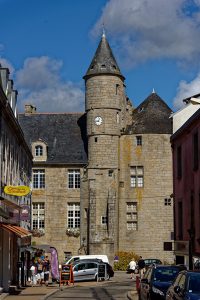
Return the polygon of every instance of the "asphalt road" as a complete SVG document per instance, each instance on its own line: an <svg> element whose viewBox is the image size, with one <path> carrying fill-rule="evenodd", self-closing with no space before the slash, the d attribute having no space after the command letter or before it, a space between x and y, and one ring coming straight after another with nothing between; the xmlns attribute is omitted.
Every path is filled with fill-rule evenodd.
<svg viewBox="0 0 200 300"><path fill-rule="evenodd" d="M105 299L112 300L127 299L127 293L134 288L135 282L130 279L130 275L123 272L115 272L115 276L108 281L96 282L89 282L75 283L74 286L66 287L62 287L59 291L48 298L48 300L53 300L72 299L70 300L82 299L107 300Z"/></svg>

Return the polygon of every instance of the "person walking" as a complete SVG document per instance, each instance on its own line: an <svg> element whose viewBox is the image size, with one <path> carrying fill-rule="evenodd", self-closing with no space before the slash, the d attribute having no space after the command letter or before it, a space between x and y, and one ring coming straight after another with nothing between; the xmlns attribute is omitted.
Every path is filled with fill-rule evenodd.
<svg viewBox="0 0 200 300"><path fill-rule="evenodd" d="M49 282L50 268L50 262L47 255L46 254L43 264L44 278L44 282L47 287Z"/></svg>
<svg viewBox="0 0 200 300"><path fill-rule="evenodd" d="M142 278L145 271L145 262L142 257L141 255L138 261L138 265L140 278Z"/></svg>
<svg viewBox="0 0 200 300"><path fill-rule="evenodd" d="M37 283L41 285L42 285L44 277L43 264L43 262L41 258L38 258L36 265L37 271Z"/></svg>
<svg viewBox="0 0 200 300"><path fill-rule="evenodd" d="M132 258L129 264L129 268L131 271L131 279L134 279L134 275L136 267L136 263L134 258Z"/></svg>
<svg viewBox="0 0 200 300"><path fill-rule="evenodd" d="M37 284L36 269L35 259L33 258L32 258L29 271L30 281L30 282L32 286Z"/></svg>

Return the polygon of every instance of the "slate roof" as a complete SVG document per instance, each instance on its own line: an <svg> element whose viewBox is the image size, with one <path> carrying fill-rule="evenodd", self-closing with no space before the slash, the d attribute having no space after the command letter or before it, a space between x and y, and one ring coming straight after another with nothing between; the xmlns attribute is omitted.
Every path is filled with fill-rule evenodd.
<svg viewBox="0 0 200 300"><path fill-rule="evenodd" d="M172 134L172 120L169 118L172 112L172 111L164 101L153 91L133 112L133 123L127 127L125 133L128 134Z"/></svg>
<svg viewBox="0 0 200 300"><path fill-rule="evenodd" d="M40 139L46 143L48 147L48 158L46 163L53 164L58 164L62 163L71 164L87 164L87 150L86 127L86 119L85 114L75 113L65 113L61 114L51 113L33 113L31 114L19 114L18 116L19 122L24 134L26 141L31 149L31 143L36 141Z"/></svg>
<svg viewBox="0 0 200 300"><path fill-rule="evenodd" d="M85 76L82 78L86 79L88 76L92 75L107 74L111 74L118 75L124 79L124 76L122 75L118 65L113 54L105 35L106 34L103 34L100 42L94 56Z"/></svg>

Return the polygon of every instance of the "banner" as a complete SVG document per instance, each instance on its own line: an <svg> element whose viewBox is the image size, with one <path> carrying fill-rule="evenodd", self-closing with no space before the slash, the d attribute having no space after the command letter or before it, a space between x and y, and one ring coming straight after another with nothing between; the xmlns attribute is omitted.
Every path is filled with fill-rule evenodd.
<svg viewBox="0 0 200 300"><path fill-rule="evenodd" d="M9 195L18 196L24 196L30 193L30 188L27 186L5 186L4 189L4 193Z"/></svg>

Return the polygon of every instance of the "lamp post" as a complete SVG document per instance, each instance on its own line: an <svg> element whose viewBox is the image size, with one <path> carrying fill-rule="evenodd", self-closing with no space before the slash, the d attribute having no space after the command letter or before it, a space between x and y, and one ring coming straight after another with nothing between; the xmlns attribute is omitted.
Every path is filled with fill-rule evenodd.
<svg viewBox="0 0 200 300"><path fill-rule="evenodd" d="M194 228L190 228L189 230L188 228L189 240L189 269L192 270L193 270L193 256L194 242L195 232Z"/></svg>

